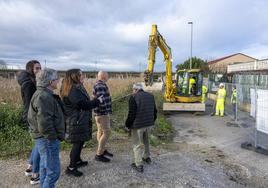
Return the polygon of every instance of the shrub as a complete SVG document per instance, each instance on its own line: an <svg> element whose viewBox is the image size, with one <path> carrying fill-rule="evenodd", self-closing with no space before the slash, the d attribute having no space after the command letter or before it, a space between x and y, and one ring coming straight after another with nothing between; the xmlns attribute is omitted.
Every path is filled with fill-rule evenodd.
<svg viewBox="0 0 268 188"><path fill-rule="evenodd" d="M22 108L19 106L14 106L5 104L1 104L0 107L0 146L1 150L0 154L0 158L4 158L9 156L13 156L15 153L15 156L24 156L31 150L32 146L32 140L30 135L23 125L21 120Z"/></svg>
<svg viewBox="0 0 268 188"><path fill-rule="evenodd" d="M0 129L1 129L16 125L23 126L22 122L21 121L22 107L17 105L0 104Z"/></svg>

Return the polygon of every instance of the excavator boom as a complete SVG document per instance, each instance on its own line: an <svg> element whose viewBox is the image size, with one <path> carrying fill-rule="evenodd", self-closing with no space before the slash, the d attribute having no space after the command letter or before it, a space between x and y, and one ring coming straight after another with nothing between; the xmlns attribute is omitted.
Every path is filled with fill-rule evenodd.
<svg viewBox="0 0 268 188"><path fill-rule="evenodd" d="M147 70L145 72L145 84L146 86L154 84L153 83L153 75L155 60L155 55L157 47L159 47L162 52L164 56L164 60L166 65L166 89L165 96L167 100L168 100L175 97L173 96L172 95L172 57L171 48L168 46L163 37L158 31L157 29L157 25L152 25L152 29L148 44L149 47L148 64Z"/></svg>

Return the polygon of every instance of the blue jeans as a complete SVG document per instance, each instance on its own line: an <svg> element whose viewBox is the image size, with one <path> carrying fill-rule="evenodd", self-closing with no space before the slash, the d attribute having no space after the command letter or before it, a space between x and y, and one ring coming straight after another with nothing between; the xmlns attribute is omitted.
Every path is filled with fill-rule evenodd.
<svg viewBox="0 0 268 188"><path fill-rule="evenodd" d="M38 138L40 139L36 139L36 143L40 156L40 184L41 188L54 188L55 186L56 181L59 179L60 175L60 161L59 156L60 146L60 142L58 139L54 140L50 140L43 138Z"/></svg>
<svg viewBox="0 0 268 188"><path fill-rule="evenodd" d="M39 173L39 171L40 157L37 146L36 145L36 141L35 144L32 150L31 155L29 160L29 164L32 165L32 172L35 173Z"/></svg>

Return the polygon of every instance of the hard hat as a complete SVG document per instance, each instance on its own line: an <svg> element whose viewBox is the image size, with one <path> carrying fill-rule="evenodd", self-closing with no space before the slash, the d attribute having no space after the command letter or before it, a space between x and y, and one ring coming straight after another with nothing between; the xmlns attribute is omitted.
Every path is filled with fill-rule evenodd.
<svg viewBox="0 0 268 188"><path fill-rule="evenodd" d="M224 85L225 84L221 83L220 82L219 87L224 87Z"/></svg>

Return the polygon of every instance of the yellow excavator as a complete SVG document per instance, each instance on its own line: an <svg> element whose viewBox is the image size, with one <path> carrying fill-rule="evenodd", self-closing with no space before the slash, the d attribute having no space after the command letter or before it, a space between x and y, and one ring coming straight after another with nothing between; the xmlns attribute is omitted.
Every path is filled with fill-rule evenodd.
<svg viewBox="0 0 268 188"><path fill-rule="evenodd" d="M202 97L202 93L203 75L200 69L194 69L186 70L188 69L181 70L177 70L175 74L175 78L176 79L172 80L172 57L171 48L167 44L162 36L157 29L157 25L152 25L152 29L148 44L149 47L148 64L147 70L144 73L144 77L145 85L148 86L153 84L153 75L155 60L155 56L157 48L159 47L163 54L166 67L166 72L164 84L165 84L165 93L164 97L166 102L163 105L163 111L205 111L205 104L201 103Z"/></svg>

